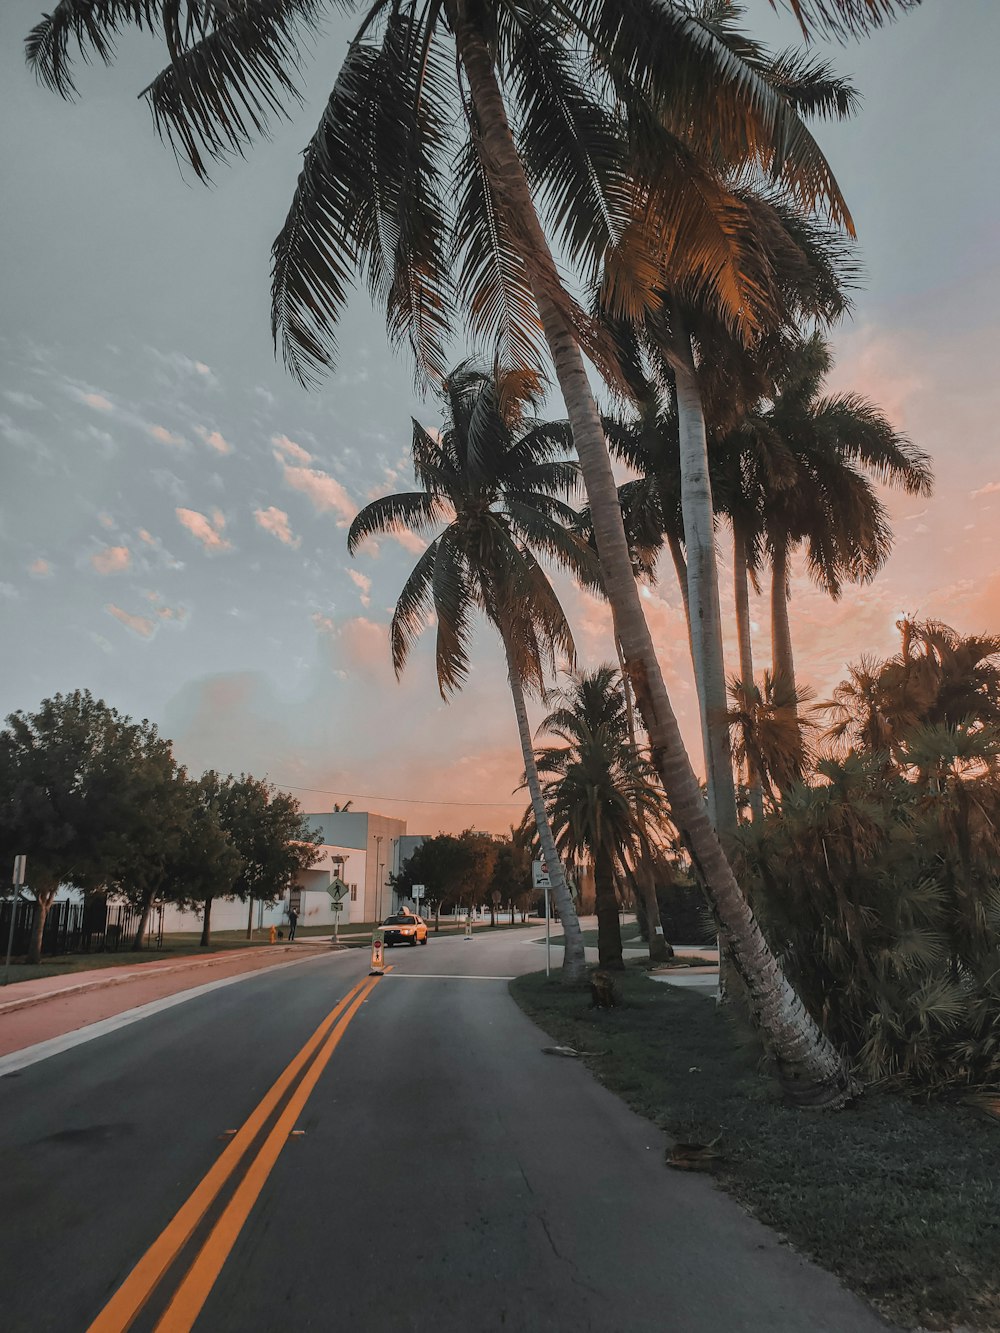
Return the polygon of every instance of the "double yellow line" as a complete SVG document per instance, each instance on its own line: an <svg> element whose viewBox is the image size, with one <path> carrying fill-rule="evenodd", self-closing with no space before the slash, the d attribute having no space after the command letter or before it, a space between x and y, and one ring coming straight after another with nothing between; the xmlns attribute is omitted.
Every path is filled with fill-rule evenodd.
<svg viewBox="0 0 1000 1333"><path fill-rule="evenodd" d="M180 1253L278 1105L302 1070L306 1070L198 1253L156 1327L156 1333L187 1333L193 1326L259 1194L312 1091L351 1021L380 978L367 976L346 994L326 1017L262 1099L217 1160L88 1329L88 1333L125 1333Z"/></svg>

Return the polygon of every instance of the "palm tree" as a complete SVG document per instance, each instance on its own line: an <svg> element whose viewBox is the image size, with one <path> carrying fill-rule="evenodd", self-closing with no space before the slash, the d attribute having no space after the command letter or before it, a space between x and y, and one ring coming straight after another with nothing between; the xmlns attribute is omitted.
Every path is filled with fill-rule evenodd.
<svg viewBox="0 0 1000 1333"><path fill-rule="evenodd" d="M446 424L437 436L413 422L413 463L420 490L372 500L354 519L347 538L352 555L367 537L408 528L424 533L437 532L418 561L398 598L390 633L394 667L398 676L430 612L436 620L436 664L438 683L443 697L460 687L467 673L472 618L479 610L497 630L503 643L529 792L543 854L550 869L554 898L565 932L564 979L574 982L582 979L585 963L582 933L543 804L527 716L525 689L543 693L545 676L559 658L574 659L573 637L555 594L536 557L536 552L592 582L595 576L594 558L584 542L567 529L576 515L564 499L578 486L577 465L565 460L565 431L526 414L527 403L504 381L466 362L451 372L440 391Z"/></svg>
<svg viewBox="0 0 1000 1333"><path fill-rule="evenodd" d="M1000 635L961 635L943 623L905 618L896 623L901 635L901 651L883 663L864 657L849 668L848 677L835 688L832 698L820 707L832 717L825 738L870 755L880 755L899 766L906 765L909 735L922 727L944 727L954 731L973 731L1000 726Z"/></svg>
<svg viewBox="0 0 1000 1333"><path fill-rule="evenodd" d="M633 206L634 131L641 131L650 178L641 185L670 223L671 270L677 282L713 292L735 326L740 325L747 298L732 207L707 192L700 164L718 159L753 163L807 207L825 206L836 221L850 222L839 187L798 112L825 111L823 100L797 96L806 64L790 57L779 72L743 39L715 29L672 0L563 0L552 6L518 8L491 0L407 0L389 7L378 0L365 14L309 147L287 221L274 246L273 326L290 369L306 383L328 365L352 280L363 275L397 339L407 338L426 372L441 375L453 309L466 310L475 334L493 338L504 366L536 367L543 342L564 398L592 512L605 585L656 765L746 982L752 1009L774 1049L783 1084L793 1099L840 1103L851 1085L845 1065L789 989L748 908L713 829L677 725L636 588L608 453L582 350L613 376L609 350L563 284L542 219L584 278L620 240ZM114 33L126 23L164 31L171 63L145 90L159 128L204 178L209 160L241 150L282 108L300 64L298 29L316 27L320 0L243 0L239 7L212 0L61 0L29 35L27 56L41 78L67 96L73 93L69 41L109 59ZM861 31L907 5L907 0L793 0L801 22ZM461 258L457 294L449 269L456 249Z"/></svg>
<svg viewBox="0 0 1000 1333"><path fill-rule="evenodd" d="M728 717L733 739L733 754L738 767L743 770L749 790L759 789L766 795L772 812L778 809L780 797L796 783L803 781L812 757L806 732L814 728L816 723L802 718L796 707L813 696L800 688L796 692L781 678L775 678L771 672L765 671L761 687L736 676L730 680L729 689L731 704ZM760 816L754 811L755 822Z"/></svg>
<svg viewBox="0 0 1000 1333"><path fill-rule="evenodd" d="M898 486L910 494L930 494L932 477L928 456L894 428L875 404L858 394L822 395L822 383L831 366L830 349L818 333L803 341L788 358L773 398L749 415L738 432L750 456L745 469L757 491L758 534L743 535L746 564L755 535L764 543L771 565L772 670L794 688L795 678L788 610L790 559L796 547L804 543L810 575L834 598L840 597L843 581L866 582L873 578L890 554L892 537L886 513L866 473L885 484ZM751 509L756 497L747 495Z"/></svg>
<svg viewBox="0 0 1000 1333"><path fill-rule="evenodd" d="M600 966L615 969L624 967L615 879L617 872L630 873L631 865L643 855L642 840L647 837L647 828L665 818L665 799L650 763L630 742L625 700L617 670L605 665L591 672L574 674L570 686L558 694L559 704L540 724L539 733L553 735L565 744L537 752L538 770L551 776L544 786L545 805L560 852L573 859L589 859L594 868Z"/></svg>

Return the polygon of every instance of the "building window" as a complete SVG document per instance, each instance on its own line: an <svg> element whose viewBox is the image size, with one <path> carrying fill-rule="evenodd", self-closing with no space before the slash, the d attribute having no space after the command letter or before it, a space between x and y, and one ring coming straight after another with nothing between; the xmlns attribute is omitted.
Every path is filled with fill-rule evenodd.
<svg viewBox="0 0 1000 1333"><path fill-rule="evenodd" d="M350 887L350 898L352 902L357 901L357 885L353 883Z"/></svg>

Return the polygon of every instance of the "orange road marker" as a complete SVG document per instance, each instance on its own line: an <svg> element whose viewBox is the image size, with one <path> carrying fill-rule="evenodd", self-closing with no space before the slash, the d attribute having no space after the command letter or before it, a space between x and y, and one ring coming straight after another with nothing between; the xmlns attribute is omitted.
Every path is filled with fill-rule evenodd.
<svg viewBox="0 0 1000 1333"><path fill-rule="evenodd" d="M366 977L351 989L328 1014L269 1090L238 1132L230 1131L235 1134L217 1160L89 1327L86 1333L125 1333L194 1231L292 1082L320 1046L331 1026L370 981Z"/></svg>

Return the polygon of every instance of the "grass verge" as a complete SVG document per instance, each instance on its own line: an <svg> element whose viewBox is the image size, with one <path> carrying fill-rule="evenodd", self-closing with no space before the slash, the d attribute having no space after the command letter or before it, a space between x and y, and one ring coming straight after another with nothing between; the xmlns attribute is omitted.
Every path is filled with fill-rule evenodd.
<svg viewBox="0 0 1000 1333"><path fill-rule="evenodd" d="M954 1105L918 1105L900 1096L869 1091L852 1109L831 1115L796 1111L784 1106L763 1069L757 1041L738 1020L706 999L649 979L639 968L618 976L624 1004L612 1011L591 1010L586 992L568 990L538 973L517 978L509 988L525 1012L558 1042L601 1054L584 1058L598 1080L677 1139L706 1142L717 1139L726 1159L716 1178L758 1217L833 1272L893 1320L907 1327L1000 1329L1000 1124Z"/></svg>

